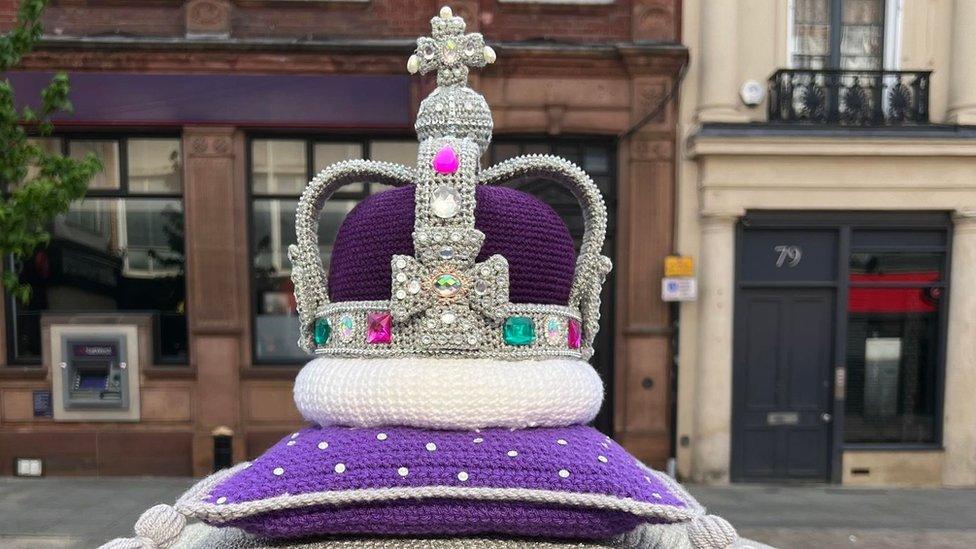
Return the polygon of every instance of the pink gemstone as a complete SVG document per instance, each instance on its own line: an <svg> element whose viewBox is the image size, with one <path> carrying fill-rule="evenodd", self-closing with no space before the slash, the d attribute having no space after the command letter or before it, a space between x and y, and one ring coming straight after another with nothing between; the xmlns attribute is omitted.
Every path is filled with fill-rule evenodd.
<svg viewBox="0 0 976 549"><path fill-rule="evenodd" d="M392 336L392 315L388 312L380 312L378 313L369 313L367 316L367 333L366 337L367 343L374 344L390 344Z"/></svg>
<svg viewBox="0 0 976 549"><path fill-rule="evenodd" d="M582 334L580 322L574 319L570 319L568 323L568 346L572 349L579 349L581 346L581 342Z"/></svg>
<svg viewBox="0 0 976 549"><path fill-rule="evenodd" d="M432 164L435 171L441 174L451 174L456 172L459 166L459 159L453 148L449 146L444 146L434 157Z"/></svg>

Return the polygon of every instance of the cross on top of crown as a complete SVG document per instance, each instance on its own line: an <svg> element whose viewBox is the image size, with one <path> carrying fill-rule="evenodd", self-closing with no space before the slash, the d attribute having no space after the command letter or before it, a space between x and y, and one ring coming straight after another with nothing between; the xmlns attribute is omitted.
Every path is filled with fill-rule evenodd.
<svg viewBox="0 0 976 549"><path fill-rule="evenodd" d="M421 37L417 39L417 49L409 59L407 65L408 71L412 74L419 72L425 74L434 70L438 71L438 86L462 85L466 84L469 67L482 67L495 61L496 55L492 48L484 44L483 36L479 33L464 34L466 26L463 18L454 16L450 7L444 6L438 15L431 19L432 37Z"/></svg>

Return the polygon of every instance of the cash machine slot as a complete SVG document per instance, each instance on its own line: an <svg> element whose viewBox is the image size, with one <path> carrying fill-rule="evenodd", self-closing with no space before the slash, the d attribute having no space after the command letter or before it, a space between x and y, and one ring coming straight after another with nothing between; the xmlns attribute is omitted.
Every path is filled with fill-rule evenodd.
<svg viewBox="0 0 976 549"><path fill-rule="evenodd" d="M50 357L52 372L52 394L53 420L66 422L119 421L140 421L140 358L147 351L140 345L139 326L132 324L87 323L83 317L72 317L65 320L61 317L42 318L42 326L49 330L45 354Z"/></svg>
<svg viewBox="0 0 976 549"><path fill-rule="evenodd" d="M126 393L127 381L126 362L122 359L125 355L125 343L123 339L82 339L66 338L64 353L65 361L62 367L66 370L64 374L64 406L66 410L107 409L125 409L129 405Z"/></svg>

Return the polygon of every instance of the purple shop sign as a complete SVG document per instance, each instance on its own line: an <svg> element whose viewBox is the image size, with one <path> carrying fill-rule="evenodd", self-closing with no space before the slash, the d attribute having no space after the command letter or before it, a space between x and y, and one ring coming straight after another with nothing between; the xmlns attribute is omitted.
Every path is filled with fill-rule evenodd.
<svg viewBox="0 0 976 549"><path fill-rule="evenodd" d="M69 73L74 115L60 115L55 119L62 124L79 125L102 125L177 126L191 124L217 124L258 127L409 128L412 122L409 80L407 76L381 75L278 75L96 73ZM24 71L4 74L13 84L20 105L36 106L40 91L49 81L52 73Z"/></svg>

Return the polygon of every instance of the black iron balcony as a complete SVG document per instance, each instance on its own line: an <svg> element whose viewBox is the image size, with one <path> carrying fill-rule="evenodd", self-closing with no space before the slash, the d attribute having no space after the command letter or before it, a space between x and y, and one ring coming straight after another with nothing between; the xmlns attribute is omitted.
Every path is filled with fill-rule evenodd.
<svg viewBox="0 0 976 549"><path fill-rule="evenodd" d="M883 126L929 123L928 94L931 71L830 70L820 69L780 69L769 78L768 118L772 122L849 125L847 126Z"/></svg>

